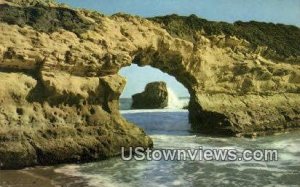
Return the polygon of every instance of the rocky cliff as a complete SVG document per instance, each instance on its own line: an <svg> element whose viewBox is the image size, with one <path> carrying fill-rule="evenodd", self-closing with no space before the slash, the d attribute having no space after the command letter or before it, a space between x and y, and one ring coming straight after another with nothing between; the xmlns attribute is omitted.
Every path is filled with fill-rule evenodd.
<svg viewBox="0 0 300 187"><path fill-rule="evenodd" d="M166 83L161 81L162 82L152 82L147 84L144 91L141 93L134 94L132 97L132 107L130 108L137 109L160 109L164 108L168 106L168 92Z"/></svg>
<svg viewBox="0 0 300 187"><path fill-rule="evenodd" d="M190 118L193 130L197 131L227 135L238 135L278 131L299 127L300 99L300 71L299 64L300 28L290 26L255 23L259 29L256 33L249 24L230 25L230 29L221 26L214 22L203 24L184 18L179 19L166 17L149 20L124 14L118 14L108 17L95 12L84 10L75 10L49 2L11 0L7 1L1 0L0 7L0 168L17 168L41 164L50 164L101 159L120 154L120 147L138 146L151 147L153 142L141 129L123 119L118 110L119 97L125 84L125 79L117 74L120 69L133 63L143 66L150 65L172 75L189 90L191 97L189 106ZM269 27L282 34L279 39L274 39L268 29ZM261 36L267 36L277 42L271 42ZM181 23L187 23L190 27L183 28ZM294 49L286 52L286 46ZM282 51L278 50L279 47L284 47ZM208 26L216 24L216 28ZM198 19L193 16L192 20Z"/></svg>

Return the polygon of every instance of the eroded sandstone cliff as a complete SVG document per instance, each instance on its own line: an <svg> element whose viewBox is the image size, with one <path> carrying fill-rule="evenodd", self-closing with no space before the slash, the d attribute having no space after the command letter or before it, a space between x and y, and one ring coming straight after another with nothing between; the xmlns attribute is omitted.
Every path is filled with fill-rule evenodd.
<svg viewBox="0 0 300 187"><path fill-rule="evenodd" d="M193 31L193 40L175 34L163 23L123 14L119 14L108 17L95 12L83 10L75 10L50 3L37 3L33 0L28 3L21 3L17 0L2 1L0 5L0 168L16 168L34 165L101 159L120 154L120 146L135 146L152 147L152 141L141 129L123 119L118 110L119 97L126 81L117 72L123 67L135 63L141 66L150 65L172 75L189 90L191 97L189 106L190 118L194 130L202 132L219 133L226 135L249 134L276 131L299 127L300 99L300 78L299 57L296 52L289 56L279 55L273 50L267 50L271 47L258 45L239 36L231 35L225 32L211 33L202 29ZM292 27L296 33L291 45L300 47L298 35L300 29Z"/></svg>

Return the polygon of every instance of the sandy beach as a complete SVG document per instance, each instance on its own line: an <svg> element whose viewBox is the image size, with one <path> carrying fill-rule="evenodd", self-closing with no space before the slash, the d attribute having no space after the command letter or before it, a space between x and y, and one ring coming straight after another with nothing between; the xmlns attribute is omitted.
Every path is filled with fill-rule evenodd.
<svg viewBox="0 0 300 187"><path fill-rule="evenodd" d="M55 167L38 167L36 168L32 168L20 170L4 170L0 171L0 187L55 187L82 186L86 186L86 184L83 180L83 179L76 177L72 177L57 173L54 172ZM75 185L73 184L76 183Z"/></svg>

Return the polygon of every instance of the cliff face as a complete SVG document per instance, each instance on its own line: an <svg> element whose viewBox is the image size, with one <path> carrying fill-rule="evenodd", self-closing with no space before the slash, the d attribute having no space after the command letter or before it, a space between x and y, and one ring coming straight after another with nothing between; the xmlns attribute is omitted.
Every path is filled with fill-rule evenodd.
<svg viewBox="0 0 300 187"><path fill-rule="evenodd" d="M197 83L192 85L190 91L192 96L190 104L190 117L194 130L199 130L203 132L240 135L263 134L275 131L280 131L289 128L299 127L300 123L299 107L300 101L299 93L300 91L300 29L294 26L289 26L280 24L252 22L238 22L231 24L220 22L212 22L198 18L193 15L186 17L173 15L169 16L152 18L150 19L159 23L174 37L193 42L193 48L192 55L183 60L187 62L185 67L192 65L188 71L192 73Z"/></svg>
<svg viewBox="0 0 300 187"><path fill-rule="evenodd" d="M126 81L116 73L120 67L119 61L126 57L120 49L116 54L105 42L100 34L97 38L92 38L92 33L101 33L104 25L100 24L101 20L110 22L108 18L100 17L97 13L98 21L88 17L83 13L60 7L47 7L40 5L33 7L27 7L0 5L0 126L0 168L20 168L35 165L44 165L70 162L87 161L115 156L121 154L121 147L137 146L152 147L152 140L139 128L123 119L119 113L119 97L124 87ZM93 27L100 31L88 30ZM112 32L110 37L115 37Z"/></svg>
<svg viewBox="0 0 300 187"><path fill-rule="evenodd" d="M120 147L138 146L151 147L152 141L142 130L122 118L118 110L119 97L125 84L125 79L117 74L122 67L135 63L141 66L150 65L172 75L189 90L191 97L189 109L193 129L197 131L231 135L275 131L299 127L300 99L300 77L299 56L284 57L265 52L269 46L259 46L235 35L223 34L214 34L203 31L193 32L194 41L175 35L165 26L146 19L120 14L109 17L93 12L82 10L74 10L50 4L22 5L1 0L0 10L0 168L15 168L34 165L97 159L101 159L120 154ZM297 36L291 45L300 45Z"/></svg>

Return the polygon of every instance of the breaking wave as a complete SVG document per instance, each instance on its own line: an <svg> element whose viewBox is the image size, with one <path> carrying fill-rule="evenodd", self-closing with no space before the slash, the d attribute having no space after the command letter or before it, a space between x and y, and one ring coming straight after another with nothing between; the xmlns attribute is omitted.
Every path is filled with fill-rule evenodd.
<svg viewBox="0 0 300 187"><path fill-rule="evenodd" d="M168 93L168 106L165 108L170 109L182 109L188 105L189 99L185 98L187 99L180 99L172 89L168 87L167 89Z"/></svg>

